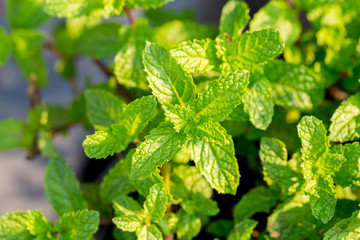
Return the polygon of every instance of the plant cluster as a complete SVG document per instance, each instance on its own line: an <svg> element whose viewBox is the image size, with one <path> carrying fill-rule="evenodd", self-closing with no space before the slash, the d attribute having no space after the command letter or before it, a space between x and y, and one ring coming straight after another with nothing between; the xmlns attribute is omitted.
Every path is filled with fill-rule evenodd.
<svg viewBox="0 0 360 240"><path fill-rule="evenodd" d="M360 67L360 2L348 0L271 0L250 19L248 6L244 1L230 0L223 7L218 27L196 23L191 12L175 13L159 8L170 0L7 0L6 10L9 33L0 27L0 64L4 64L11 53L29 83L28 91L31 107L26 121L11 118L0 121L0 150L22 147L28 149L30 158L41 154L49 159L44 177L46 195L60 219L51 224L38 209L4 214L0 219L0 239L92 239L99 226L114 225L113 238L121 239L191 239L197 236L234 240L257 239L322 239L331 240L360 239L360 145L360 94L359 89ZM83 141L84 152L90 158L98 160L115 155L119 160L101 182L81 184L53 143L53 136L78 123L96 130ZM47 72L42 53L49 50L58 57L55 69L73 86L74 100L69 106L53 106L43 102L39 89L47 85ZM101 84L88 83L84 89L79 88L76 78L78 57L89 57L104 73L107 81ZM213 198L219 194L232 194L237 202L232 212L233 219L216 217L222 210L220 203ZM256 176L254 187L245 192L239 192L241 166ZM51 37L36 29L54 16L64 19L54 30ZM145 9L146 18L134 19L131 10L140 7ZM131 25L120 25L113 16L127 14ZM249 184L243 179L240 186Z"/></svg>

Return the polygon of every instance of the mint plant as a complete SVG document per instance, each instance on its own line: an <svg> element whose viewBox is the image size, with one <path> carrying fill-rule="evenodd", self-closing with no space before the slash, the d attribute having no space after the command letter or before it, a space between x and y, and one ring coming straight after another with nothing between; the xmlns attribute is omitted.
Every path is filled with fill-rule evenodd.
<svg viewBox="0 0 360 240"><path fill-rule="evenodd" d="M230 0L223 6L218 26L196 23L193 13L187 11L174 13L164 7L170 0L95 0L91 1L57 0L7 0L6 5L7 26L0 26L0 66L6 63L12 55L28 83L30 109L25 120L10 118L0 120L0 150L27 148L29 160L41 155L49 159L44 176L45 194L59 218L52 223L38 210L18 211L0 216L0 239L98 239L111 237L115 239L279 239L323 239L332 240L360 239L359 203L360 199L360 91L360 6L358 1L342 0L326 1L296 0L271 0L251 17L248 3L238 0ZM53 137L78 123L93 132L84 139L82 147L90 162L114 157L116 164L96 182L84 183L79 180L53 142ZM56 55L55 71L70 84L75 99L67 106L54 106L44 101L41 95L50 80L43 56L44 50ZM90 79L84 87L78 83L78 58L86 58L104 74L106 81L95 85ZM53 18L58 18L51 35L38 28ZM143 17L135 19L133 8L144 8ZM118 23L116 16L128 17L130 25Z"/></svg>

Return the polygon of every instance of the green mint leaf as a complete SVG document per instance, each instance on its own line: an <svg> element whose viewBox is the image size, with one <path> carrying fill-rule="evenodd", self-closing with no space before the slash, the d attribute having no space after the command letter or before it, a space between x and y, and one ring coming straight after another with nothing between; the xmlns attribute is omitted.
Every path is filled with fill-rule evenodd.
<svg viewBox="0 0 360 240"><path fill-rule="evenodd" d="M22 146L22 143L26 126L25 125L22 121L16 119L10 118L3 120L0 121L0 131L2 135L2 136L0 140L0 150L9 150L18 147Z"/></svg>
<svg viewBox="0 0 360 240"><path fill-rule="evenodd" d="M343 219L337 223L329 230L324 234L324 240L344 240L359 239L360 237L360 215L359 211L355 211L352 215L351 217Z"/></svg>
<svg viewBox="0 0 360 240"><path fill-rule="evenodd" d="M180 165L172 168L170 189L174 199L178 201L181 201L189 199L194 195L200 194L206 198L210 198L213 192L210 185L206 180L200 173L200 172L195 166Z"/></svg>
<svg viewBox="0 0 360 240"><path fill-rule="evenodd" d="M250 23L250 31L260 30L266 27L270 27L274 28L279 29L282 38L287 46L291 45L296 42L299 37L302 30L300 21L299 21L295 11L293 11L287 2L279 1L273 1L269 2L255 14L253 18Z"/></svg>
<svg viewBox="0 0 360 240"><path fill-rule="evenodd" d="M137 233L138 237L138 240L152 240L163 239L163 238L162 234L158 228L158 227L153 224L149 225L151 226L143 226L143 228Z"/></svg>
<svg viewBox="0 0 360 240"><path fill-rule="evenodd" d="M185 20L181 21L181 20L176 19L165 23L161 26L156 29L156 39L158 43L168 49L176 48L181 43L185 41L196 39L201 39L208 38L212 39L215 38L219 31L215 27L211 25L207 25L199 24L191 20Z"/></svg>
<svg viewBox="0 0 360 240"><path fill-rule="evenodd" d="M84 123L84 127L91 127L91 124L89 123L86 108L86 100L84 94L81 94L81 95L74 99L71 104L70 107L69 112L69 116L74 122L79 121L83 121Z"/></svg>
<svg viewBox="0 0 360 240"><path fill-rule="evenodd" d="M353 71L351 70L357 66L356 60L355 62L354 60L354 53L356 52L358 41L355 39L346 39L340 38L341 34L337 33L339 32L334 32L333 35L334 35L333 39L340 39L338 40L334 40L334 47L330 47L326 49L326 53L325 64L335 70L340 71ZM322 36L326 36L325 39L327 40L329 39L329 35L327 32ZM342 43L341 45L337 45L337 44L340 40Z"/></svg>
<svg viewBox="0 0 360 240"><path fill-rule="evenodd" d="M189 214L193 214L199 216L199 215L208 216L214 216L218 214L220 210L217 205L217 202L213 200L205 198L204 196L200 195L194 195L191 200L187 200L181 203L182 208Z"/></svg>
<svg viewBox="0 0 360 240"><path fill-rule="evenodd" d="M149 193L150 189L155 183L164 184L162 178L158 172L153 172L150 176L140 180L129 179L129 175L131 170L131 165L132 159L135 149L131 149L127 154L125 158L121 160L112 168L107 176L105 176L100 189L100 193L104 201L110 202L114 200L121 204L119 201L119 197L121 198L129 193L136 191L140 194L146 198Z"/></svg>
<svg viewBox="0 0 360 240"><path fill-rule="evenodd" d="M229 193L235 195L239 182L240 174L238 168L237 160L235 157L234 144L231 136L227 134L225 129L218 123L206 122L197 126L195 131L188 142L191 156L200 172L205 177L212 187L220 193Z"/></svg>
<svg viewBox="0 0 360 240"><path fill-rule="evenodd" d="M324 223L326 223L333 217L335 210L336 203L335 194L334 184L332 176L334 172L339 171L340 167L346 160L343 156L339 155L335 155L328 154L325 159L318 160L316 164L310 160L304 161L301 166L303 167L304 178L306 182L305 192L310 196L310 204L312 209L313 215ZM317 165L321 167L317 167Z"/></svg>
<svg viewBox="0 0 360 240"><path fill-rule="evenodd" d="M149 195L147 197L145 202L144 203L144 207L146 215L151 218L151 221L157 222L163 219L165 215L167 200L167 189L164 185L160 184L154 184L150 189Z"/></svg>
<svg viewBox="0 0 360 240"><path fill-rule="evenodd" d="M59 221L54 223L55 229L56 231L61 233L61 239L83 240L92 239L92 236L98 229L100 219L100 215L97 211L89 210L79 210L79 211L67 213L62 216Z"/></svg>
<svg viewBox="0 0 360 240"><path fill-rule="evenodd" d="M23 0L14 0L6 2L6 10L7 20L11 28L14 29L20 28L25 29L30 29L38 27L49 19L49 17L43 10L43 1Z"/></svg>
<svg viewBox="0 0 360 240"><path fill-rule="evenodd" d="M231 220L222 219L218 219L211 222L206 226L206 232L212 235L219 237L225 237L229 236L234 224L233 223Z"/></svg>
<svg viewBox="0 0 360 240"><path fill-rule="evenodd" d="M103 8L103 1L101 0L92 0L86 1L80 0L70 0L66 1L62 0L45 0L44 3L44 9L48 14L53 15L60 17L64 17L69 18L78 17L82 15L89 15L95 10L99 11L99 10ZM100 16L104 15L102 13Z"/></svg>
<svg viewBox="0 0 360 240"><path fill-rule="evenodd" d="M330 142L326 134L326 130L320 120L313 116L306 116L302 118L297 127L298 129L298 134L301 140L302 144L301 153L302 151L303 158L307 160L311 160L315 161L326 155L330 147Z"/></svg>
<svg viewBox="0 0 360 240"><path fill-rule="evenodd" d="M267 28L259 31L250 32L246 32L238 37L234 38L229 42L226 41L222 42L218 42L218 48L223 55L222 57L224 61L229 66L224 69L230 68L234 70L237 69L252 70L258 65L263 64L279 55L282 52L284 44L278 29Z"/></svg>
<svg viewBox="0 0 360 240"><path fill-rule="evenodd" d="M80 184L74 173L71 168L67 165L65 161L55 148L52 142L49 138L44 132L40 132L38 143L39 150L43 153L42 154L50 159L50 162L47 164L44 178L44 182L45 193L49 201L53 207L56 213L60 216L65 213L66 213L80 209L84 209L88 206L82 195L80 188Z"/></svg>
<svg viewBox="0 0 360 240"><path fill-rule="evenodd" d="M59 26L54 33L53 38L54 36L54 46L58 52L59 51L64 57L68 57L69 60L75 57L78 53L76 48L77 40L78 42L78 37L74 37L72 32L65 26ZM72 70L72 74L75 74L75 69ZM75 66L72 67L75 68ZM66 76L69 77L71 76Z"/></svg>
<svg viewBox="0 0 360 240"><path fill-rule="evenodd" d="M1 216L0 221L0 235L1 239L8 240L32 240L33 238L27 228L26 222L28 221L29 216L27 212L16 212L12 213L8 213Z"/></svg>
<svg viewBox="0 0 360 240"><path fill-rule="evenodd" d="M105 127L118 122L122 113L122 110L126 104L111 93L101 90L86 90L84 94L86 99L86 106L88 118L92 125L98 128Z"/></svg>
<svg viewBox="0 0 360 240"><path fill-rule="evenodd" d="M329 130L330 134L330 140L335 142L339 141L340 142L344 142L360 138L360 93L356 93L355 95L350 96L347 100L343 101L339 107L335 111L331 118L331 122Z"/></svg>
<svg viewBox="0 0 360 240"><path fill-rule="evenodd" d="M264 78L258 80L249 87L248 88L244 96L243 102L244 104L244 109L249 115L250 121L255 127L259 129L266 130L270 124L272 120L274 113L274 103L272 97L271 86L268 81Z"/></svg>
<svg viewBox="0 0 360 240"><path fill-rule="evenodd" d="M296 195L292 200L281 205L276 208L268 219L267 228L272 235L277 236L279 240L286 240L290 239L295 240L299 240L306 239L311 236L316 236L315 227L316 220L311 213L310 207L308 203L308 197L304 195Z"/></svg>
<svg viewBox="0 0 360 240"><path fill-rule="evenodd" d="M135 191L135 189L130 180L128 176L128 172L127 172L125 159L121 159L109 172L104 178L100 186L100 195L103 201L107 203L110 203L118 198L119 196L126 195L130 193Z"/></svg>
<svg viewBox="0 0 360 240"><path fill-rule="evenodd" d="M149 83L154 95L157 97L159 102L164 105L173 105L178 104L182 106L194 100L195 96L195 85L190 75L188 75L163 47L154 43L147 42L145 50L143 54L143 62Z"/></svg>
<svg viewBox="0 0 360 240"><path fill-rule="evenodd" d="M220 61L217 57L216 52L215 41L207 38L207 39L182 42L179 47L175 48L170 51L171 55L181 66L184 70L190 73L205 73L213 71L217 69L220 65Z"/></svg>
<svg viewBox="0 0 360 240"><path fill-rule="evenodd" d="M174 106L164 106L163 104L164 113L166 117L165 120L173 123L175 128L178 132L186 127L189 123L193 121L194 116L194 112L189 108L191 107L186 107L178 105Z"/></svg>
<svg viewBox="0 0 360 240"><path fill-rule="evenodd" d="M139 194L140 194L145 197L150 193L150 189L153 185L157 184L161 184L165 185L165 184L162 177L160 175L158 171L154 171L156 172L151 173L151 175L141 180L137 179L132 179L132 182Z"/></svg>
<svg viewBox="0 0 360 240"><path fill-rule="evenodd" d="M249 14L249 10L248 6L244 1L240 1L232 0L233 1L228 1L224 6L222 10L220 21L220 33L226 33L232 36L238 36L240 35L247 24L250 18Z"/></svg>
<svg viewBox="0 0 360 240"><path fill-rule="evenodd" d="M340 185L344 187L351 186L359 186L360 184L360 166L359 162L360 158L360 147L358 142L354 142L356 143L341 145L337 145L332 149L334 153L337 153L343 155L346 159L346 163L342 165L340 169L335 175L334 179L335 183Z"/></svg>
<svg viewBox="0 0 360 240"><path fill-rule="evenodd" d="M51 223L46 220L42 213L38 210L30 210L26 212L18 212L8 213L1 216L0 221L0 239L7 240L20 240L45 239L55 239L55 236L52 236L52 227Z"/></svg>
<svg viewBox="0 0 360 240"><path fill-rule="evenodd" d="M20 68L26 78L35 80L38 86L42 86L46 85L47 81L47 73L44 61L41 52L43 44L44 39L44 35L34 30L30 29L17 29L12 32L12 38L14 46L14 51L15 57Z"/></svg>
<svg viewBox="0 0 360 240"><path fill-rule="evenodd" d="M0 40L2 44L0 46L0 67L5 63L6 63L12 50L12 44L11 37L6 34L6 32L3 27L0 27Z"/></svg>
<svg viewBox="0 0 360 240"><path fill-rule="evenodd" d="M87 207L87 203L82 196L80 189L80 185L78 180L75 175L71 169L66 163L64 159L60 157L52 159L47 165L44 178L45 184L45 193L49 201L54 208L55 212L59 215L72 211L79 209L83 209Z"/></svg>
<svg viewBox="0 0 360 240"><path fill-rule="evenodd" d="M131 179L143 179L151 175L151 173L155 171L157 167L161 166L165 161L169 161L174 155L182 149L187 139L186 135L184 133L175 131L173 124L167 122L163 122L156 128L151 131L149 135L146 136L146 140L137 148L132 160L131 175Z"/></svg>
<svg viewBox="0 0 360 240"><path fill-rule="evenodd" d="M139 179L131 179L132 184L135 188L138 193L146 198L149 195L151 187L156 184L160 184L165 186L165 184L162 177L160 176L159 171L154 171L154 172L150 174L151 175L141 180ZM133 155L135 153L135 149L131 149L128 153L125 159L127 167L127 174L129 175L131 171L131 167Z"/></svg>
<svg viewBox="0 0 360 240"><path fill-rule="evenodd" d="M190 155L189 150L186 145L185 147L184 147L173 157L172 161L177 164L187 164L190 160Z"/></svg>
<svg viewBox="0 0 360 240"><path fill-rule="evenodd" d="M118 50L122 47L123 41L121 33L123 28L118 24L113 22L111 23L103 23L96 26L90 29L86 29L79 38L77 42L76 48L79 53L86 56L96 59L109 58L115 55Z"/></svg>
<svg viewBox="0 0 360 240"><path fill-rule="evenodd" d="M246 122L249 121L249 115L245 112L243 103L234 108L233 110L225 120L223 123L226 121L242 122Z"/></svg>
<svg viewBox="0 0 360 240"><path fill-rule="evenodd" d="M234 228L231 232L229 236L228 235L227 240L251 240L251 237L254 229L258 223L257 221L250 219L246 219L236 224Z"/></svg>
<svg viewBox="0 0 360 240"><path fill-rule="evenodd" d="M131 141L133 141L136 137L146 126L149 121L154 117L156 109L156 102L154 96L145 96L134 101L125 107L119 119L118 123L113 124L104 130L96 131L95 134L87 136L83 143L84 150L87 156L91 158L104 158L117 152L123 151Z"/></svg>
<svg viewBox="0 0 360 240"><path fill-rule="evenodd" d="M126 0L126 5L130 8L136 8L138 7L146 9L157 8L158 8L169 2L174 1L172 0L136 0Z"/></svg>
<svg viewBox="0 0 360 240"><path fill-rule="evenodd" d="M303 65L299 65L283 62L285 61L277 60L269 63L264 67L264 73L267 79L271 82L273 95L275 103L278 105L301 111L306 111L310 110L321 102L324 96L324 92L321 80L317 74L312 70Z"/></svg>
<svg viewBox="0 0 360 240"><path fill-rule="evenodd" d="M73 123L73 121L70 116L70 112L65 106L57 105L50 106L52 105L46 107L47 113L48 114L47 119L47 125L51 128L55 128L63 126L69 124Z"/></svg>
<svg viewBox="0 0 360 240"><path fill-rule="evenodd" d="M162 233L162 234L166 236L171 234L170 229L170 225L173 224L173 225L175 224L170 222L170 221L173 216L174 218L174 214L171 214L171 217L165 218L158 222L156 222L156 225Z"/></svg>
<svg viewBox="0 0 360 240"><path fill-rule="evenodd" d="M52 225L44 216L39 210L31 210L26 212L29 214L29 218L26 224L29 231L31 235L35 236L39 239L56 239L56 236L51 236L53 229L52 230Z"/></svg>
<svg viewBox="0 0 360 240"><path fill-rule="evenodd" d="M275 138L271 138L263 137L261 139L260 150L259 154L264 170L265 179L269 177L272 181L276 182L285 192L293 193L300 186L303 181L302 174L296 172L292 170L287 161L288 156L285 144L281 141Z"/></svg>
<svg viewBox="0 0 360 240"><path fill-rule="evenodd" d="M259 186L252 189L242 197L240 201L235 205L234 214L233 212L234 218L234 222L237 223L241 222L249 218L254 214L260 212L269 212L270 210L275 204L278 198L275 192L270 189L263 186Z"/></svg>
<svg viewBox="0 0 360 240"><path fill-rule="evenodd" d="M331 154L329 150L330 143L328 138L326 135L326 131L321 121L314 117L304 116L298 125L298 131L302 144L302 154L304 161L301 165L306 183L305 187L305 191L310 197L310 203L313 215L324 223L326 223L334 216L336 202L333 178L336 172L340 170L341 165L346 161L346 158L339 154Z"/></svg>
<svg viewBox="0 0 360 240"><path fill-rule="evenodd" d="M200 91L199 95L194 104L195 117L204 116L212 118L214 121L218 122L222 121L231 113L233 108L234 108L240 104L245 93L249 80L249 73L246 71L236 71L221 76L217 81L211 81L207 87Z"/></svg>
<svg viewBox="0 0 360 240"><path fill-rule="evenodd" d="M139 229L144 225L143 220L144 222L144 218L142 216L136 215L124 215L119 217L113 218L113 222L117 228L122 229L120 230L131 232L135 232Z"/></svg>
<svg viewBox="0 0 360 240"><path fill-rule="evenodd" d="M114 73L119 83L126 86L131 87L136 87L141 88L147 90L148 88L146 81L146 76L144 70L144 66L142 62L142 54L145 48L146 40L153 41L155 33L153 29L149 26L149 22L145 19L138 19L134 24L129 31L130 31L129 36L126 42L117 53L114 62Z"/></svg>
<svg viewBox="0 0 360 240"><path fill-rule="evenodd" d="M87 136L83 143L83 147L85 152L88 157L93 158L99 159L101 158L105 158L112 155L117 152L121 152L121 151L125 150L129 142L132 142L125 136L118 136L114 134L111 127L104 130L97 131L92 135Z"/></svg>
<svg viewBox="0 0 360 240"><path fill-rule="evenodd" d="M142 215L143 210L137 201L132 198L125 195L123 195L119 197L113 202L113 207L115 211L115 216L130 215Z"/></svg>
<svg viewBox="0 0 360 240"><path fill-rule="evenodd" d="M184 210L181 210L176 213L177 221L175 226L176 234L178 239L191 239L199 234L199 233L201 229L201 219L194 215L186 213Z"/></svg>
<svg viewBox="0 0 360 240"><path fill-rule="evenodd" d="M125 5L125 0L103 0L104 7L105 11L105 17L108 17L114 15L119 15L122 13L124 5Z"/></svg>

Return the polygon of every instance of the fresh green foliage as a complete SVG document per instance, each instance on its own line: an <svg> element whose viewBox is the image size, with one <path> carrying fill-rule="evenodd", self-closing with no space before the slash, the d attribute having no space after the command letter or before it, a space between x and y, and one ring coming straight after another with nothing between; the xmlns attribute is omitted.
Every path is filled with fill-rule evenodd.
<svg viewBox="0 0 360 240"><path fill-rule="evenodd" d="M100 93L102 100L98 99L99 95L95 95L87 94L87 109L92 108L90 103L95 101L96 107L108 112L109 116L100 115L101 119L95 117L97 116L89 116L91 122L95 125L101 125L106 126L111 121L115 122L103 130L96 131L94 134L87 137L83 144L85 152L90 158L104 158L117 152L123 151L131 141L135 139L138 134L145 128L148 122L153 118L155 113L156 103L152 96L145 97L138 99L126 106L121 114L119 114L121 106L109 102L108 96L105 92ZM89 109L88 114L92 114L93 109ZM120 101L113 99L116 97L112 97L111 101ZM104 109L105 104L108 110ZM116 115L112 117L109 115Z"/></svg>
<svg viewBox="0 0 360 240"><path fill-rule="evenodd" d="M122 213L119 217L114 218L113 221L116 227L124 231L134 232L138 235L138 239L158 239L162 237L161 233L157 226L153 224L159 222L165 215L167 200L167 191L166 187L159 184L154 184L150 189L149 194L144 202L143 209L137 207L136 211L129 209L125 206L115 203L117 208L119 208ZM130 205L126 200L124 205Z"/></svg>
<svg viewBox="0 0 360 240"><path fill-rule="evenodd" d="M215 121L218 122L222 121L231 113L233 108L240 104L243 96L244 96L249 76L248 72L242 71L235 71L235 72L224 75L221 76L218 81L213 81L205 88L199 93L197 100L194 105L194 109L195 117L204 117L211 118Z"/></svg>
<svg viewBox="0 0 360 240"><path fill-rule="evenodd" d="M39 210L30 210L26 212L16 212L3 215L0 219L1 223L0 228L0 238L6 240L19 239L23 240L40 239L46 239L53 240L58 239L57 236L59 234L61 239L74 239L78 240L83 239L91 239L92 235L97 231L99 223L99 213L91 210L83 210L64 214L59 221L52 223L47 220Z"/></svg>
<svg viewBox="0 0 360 240"><path fill-rule="evenodd" d="M138 19L130 30L124 31L123 35L126 41L118 51L114 60L114 73L119 83L129 87L137 87L141 89L148 89L145 79L144 67L142 63L142 53L145 48L146 41L153 41L155 33L153 29L149 26L149 22L145 19Z"/></svg>
<svg viewBox="0 0 360 240"><path fill-rule="evenodd" d="M343 142L360 138L360 93L356 93L358 94L353 95L343 102L341 104L336 110L331 118L331 124L329 129L330 133L330 140L336 142L336 141Z"/></svg>
<svg viewBox="0 0 360 240"><path fill-rule="evenodd" d="M61 239L74 239L78 240L83 239L91 239L93 234L98 230L99 220L99 213L95 211L91 210L81 210L64 214L63 214L58 222L55 222L54 227L57 232L60 232Z"/></svg>
<svg viewBox="0 0 360 240"><path fill-rule="evenodd" d="M292 168L287 160L288 156L286 148L284 143L278 139L274 139L263 137L261 140L260 150L259 154L264 170L264 178L268 183L270 185L276 184L280 186L280 188L287 192L291 193L296 192L297 188L303 184L303 178L301 173Z"/></svg>
<svg viewBox="0 0 360 240"><path fill-rule="evenodd" d="M146 139L137 149L133 157L132 165L131 170L131 177L134 179L142 179L149 176L152 172L156 171L156 167L161 166L166 160L170 160L183 147L186 142L186 134L179 132L181 133L176 132L172 124L167 122L161 124L148 135Z"/></svg>
<svg viewBox="0 0 360 240"><path fill-rule="evenodd" d="M338 154L332 154L329 149L330 145L329 139L326 135L326 130L320 121L314 117L303 117L298 126L299 136L302 142L302 157L304 161L301 165L306 183L305 187L305 191L310 197L310 204L315 217L325 223L326 223L334 216L336 202L333 178L335 172L339 171L341 166L346 160L345 156Z"/></svg>
<svg viewBox="0 0 360 240"><path fill-rule="evenodd" d="M47 81L47 72L42 55L41 51L44 39L44 35L32 29L17 29L12 32L12 37L14 52L15 57L25 77L34 81L41 86L46 85Z"/></svg>
<svg viewBox="0 0 360 240"><path fill-rule="evenodd" d="M359 1L347 0L318 1L312 0L270 0L255 13L253 1L229 0L224 4L217 23L205 24L196 22L197 16L190 10L172 12L168 6L160 8L172 0L9 0L5 2L6 26L0 26L0 67L13 58L27 81L30 106L26 119L0 118L0 150L26 149L29 159L41 155L48 159L44 174L45 194L59 218L51 223L39 210L17 211L0 216L0 240L54 240L99 239L112 233L114 238L120 240L196 239L261 240L265 239L296 240L347 240L360 238L360 144L360 8ZM112 162L92 178L97 181L84 183L75 174L55 145L55 136L76 124L82 125L89 133L81 144L89 161ZM67 106L50 104L41 97L50 81L48 74L58 74L70 84L75 99ZM87 72L80 74L79 59L88 68L99 68L104 78L97 79ZM56 16L62 20L48 22ZM47 68L55 62L54 71Z"/></svg>
<svg viewBox="0 0 360 240"><path fill-rule="evenodd" d="M271 86L268 80L263 77L261 77L254 82L251 87L249 87L244 97L244 111L249 114L249 119L254 126L259 129L266 130L271 122L274 112L274 102L272 98Z"/></svg>
<svg viewBox="0 0 360 240"><path fill-rule="evenodd" d="M45 192L47 197L54 208L57 214L61 216L63 214L80 209L85 209L87 206L87 204L81 193L80 188L80 184L75 175L65 161L59 152L55 148L51 140L48 135L44 132L40 132L38 143L39 149L42 153L42 154L50 159L50 161L47 166L44 178L45 180Z"/></svg>
<svg viewBox="0 0 360 240"><path fill-rule="evenodd" d="M331 229L325 233L325 240L340 239L345 239L343 240L351 239L355 239L360 237L359 227L360 227L359 215L359 211L355 211L352 216L346 219L344 219L335 224L335 226Z"/></svg>
<svg viewBox="0 0 360 240"><path fill-rule="evenodd" d="M254 188L244 195L240 201L236 205L234 211L234 220L235 224L239 223L246 219L250 217L254 214L258 212L267 212L273 207L277 200L276 192L272 192L272 190L267 188L263 186L258 186L260 187Z"/></svg>
<svg viewBox="0 0 360 240"><path fill-rule="evenodd" d="M193 135L193 139L189 141L189 148L192 158L202 174L212 186L214 188L220 193L228 193L235 194L239 181L240 176L236 159L232 140L220 124L214 123L210 121L204 124L200 124L192 134Z"/></svg>
<svg viewBox="0 0 360 240"><path fill-rule="evenodd" d="M26 126L22 121L15 119L10 118L5 120L1 121L0 126L0 131L2 132L3 136L0 141L0 149L2 150L6 150L22 146L22 141Z"/></svg>
<svg viewBox="0 0 360 240"><path fill-rule="evenodd" d="M232 0L227 3L223 8L220 21L219 28L221 33L226 33L232 36L235 36L240 35L247 24L249 20L249 11L248 7L246 3L242 1L236 1Z"/></svg>
<svg viewBox="0 0 360 240"><path fill-rule="evenodd" d="M186 214L186 212L184 211L180 211L176 214L177 220L177 222L175 227L178 238L183 239L190 239L198 235L201 229L201 219L193 215Z"/></svg>
<svg viewBox="0 0 360 240"><path fill-rule="evenodd" d="M195 97L195 84L194 84L191 76L186 73L164 48L155 44L147 43L143 56L143 63L148 76L149 85L153 92L153 95L157 97L159 102L164 105L173 105L178 104L182 106L189 102L193 101Z"/></svg>
<svg viewBox="0 0 360 240"><path fill-rule="evenodd" d="M190 73L206 73L212 71L217 70L220 64L220 60L216 57L216 49L215 42L210 39L205 39L201 41L197 40L185 42L181 43L178 48L171 49L171 54L181 66L184 70Z"/></svg>
<svg viewBox="0 0 360 240"><path fill-rule="evenodd" d="M280 1L274 0L268 2L261 10L256 13L250 24L250 30L253 31L262 29L268 27L276 28L280 30L281 36L285 43L285 45L292 45L298 38L301 32L301 24L297 17L296 12L284 1Z"/></svg>
<svg viewBox="0 0 360 240"><path fill-rule="evenodd" d="M85 93L86 103L88 118L90 122L94 127L98 128L110 126L111 124L119 122L121 117L122 111L125 105L122 101L110 93L102 90L87 90Z"/></svg>
<svg viewBox="0 0 360 240"><path fill-rule="evenodd" d="M360 174L359 164L360 154L360 147L358 142L354 142L356 143L342 145L338 145L334 146L333 151L336 153L341 154L346 158L346 162L341 167L339 171L335 175L334 181L338 184L344 187L351 186L359 186L360 184L359 180Z"/></svg>
<svg viewBox="0 0 360 240"><path fill-rule="evenodd" d="M273 213L269 218L267 227L270 232L272 236L279 236L278 239L303 239L309 237L309 238L318 239L315 231L316 223L312 214L306 214L311 212L311 210L308 202L308 198L304 195L298 194L292 199L284 203L276 208Z"/></svg>
<svg viewBox="0 0 360 240"><path fill-rule="evenodd" d="M268 63L264 68L264 73L266 77L271 83L275 102L278 105L293 109L296 109L300 111L304 111L312 109L314 105L321 101L324 93L322 90L322 85L317 75L310 69L305 66L288 63L278 60Z"/></svg>
<svg viewBox="0 0 360 240"><path fill-rule="evenodd" d="M40 211L36 210L30 210L26 212L16 212L5 214L0 218L1 225L0 226L0 235L1 239L7 240L18 239L32 239L36 238L41 239L56 239L52 231L52 227L50 223L46 220Z"/></svg>
<svg viewBox="0 0 360 240"><path fill-rule="evenodd" d="M222 58L225 63L224 65L224 69L239 69L253 70L257 66L263 64L279 55L283 48L283 41L278 30L271 28L267 28L262 30L251 32L246 32L238 37L234 37L230 41L226 39L217 39L218 43L218 48L222 54Z"/></svg>
<svg viewBox="0 0 360 240"><path fill-rule="evenodd" d="M102 200L108 203L110 203L113 201L117 200L119 196L127 195L128 194L135 191L135 188L130 180L128 176L127 167L127 161L119 161L109 172L104 178L100 186L100 193Z"/></svg>
<svg viewBox="0 0 360 240"><path fill-rule="evenodd" d="M238 240L236 239L243 240L250 240L254 228L256 227L257 223L255 220L247 219L243 221L236 224L234 228L230 234L227 238L227 240Z"/></svg>
<svg viewBox="0 0 360 240"><path fill-rule="evenodd" d="M44 11L43 0L12 0L6 2L7 20L9 24L12 29L29 29L38 27L49 19L49 17Z"/></svg>
<svg viewBox="0 0 360 240"><path fill-rule="evenodd" d="M77 53L96 59L111 58L121 47L124 41L122 36L124 31L121 26L115 23L103 23L89 29L85 29L84 31L78 40L76 46ZM95 44L98 47L94 48Z"/></svg>

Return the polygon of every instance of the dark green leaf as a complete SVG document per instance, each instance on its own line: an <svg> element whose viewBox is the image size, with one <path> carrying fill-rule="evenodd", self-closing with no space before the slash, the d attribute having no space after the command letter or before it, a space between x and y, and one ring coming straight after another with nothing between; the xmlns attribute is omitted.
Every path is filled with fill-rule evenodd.
<svg viewBox="0 0 360 240"><path fill-rule="evenodd" d="M259 186L250 190L248 193L246 193L236 205L234 211L234 223L238 223L250 217L254 214L260 212L269 212L276 202L278 198L275 192L263 186Z"/></svg>

